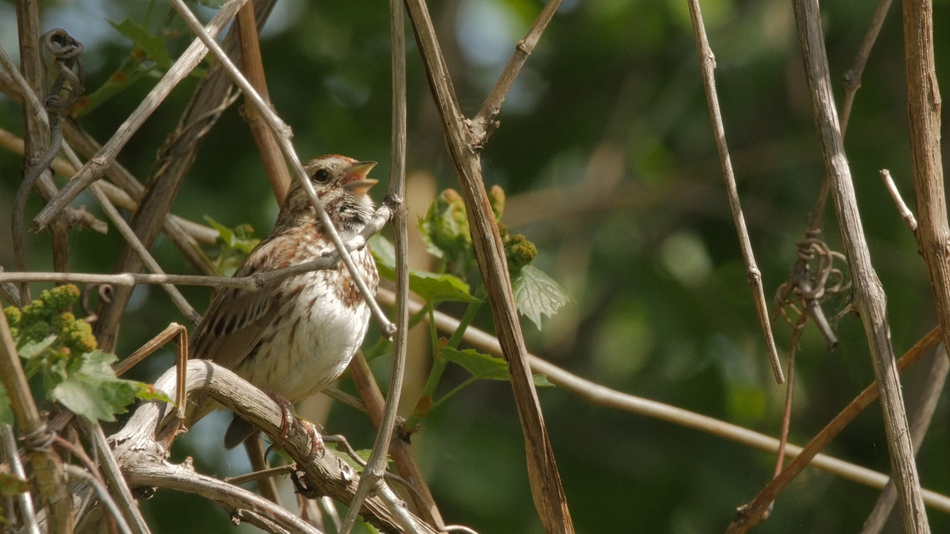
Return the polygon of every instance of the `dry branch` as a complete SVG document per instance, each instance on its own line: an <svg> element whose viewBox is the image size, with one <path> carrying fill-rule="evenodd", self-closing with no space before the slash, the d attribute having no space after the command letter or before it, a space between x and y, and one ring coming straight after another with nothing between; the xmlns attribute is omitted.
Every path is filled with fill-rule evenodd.
<svg viewBox="0 0 950 534"><path fill-rule="evenodd" d="M196 38L131 115L119 127L116 133L91 160L86 163L67 185L33 220L34 231L43 230L50 220L75 198L78 194L102 175L107 167L113 162L126 143L178 83L184 79L200 62L209 51ZM211 35L216 36L233 17L246 0L229 0L218 12L209 24L207 30Z"/></svg>
<svg viewBox="0 0 950 534"><path fill-rule="evenodd" d="M393 215L394 244L396 253L396 278L395 335L388 393L382 416L374 420L378 432L364 470L363 476L353 502L340 527L341 534L349 534L355 523L359 506L372 490L386 496L390 492L383 479L396 422L397 409L403 385L408 345L409 312L407 308L409 287L408 248L408 212L405 204L406 126L407 119L406 86L405 33L404 8L401 0L390 0L392 87L392 128L391 169L389 190L387 198L395 200L398 206ZM422 503L430 519L439 516L436 506L432 503ZM370 402L376 390L364 379L363 390L367 395L366 402ZM415 530L410 519L404 515L403 522L411 530ZM356 357L362 361L362 354Z"/></svg>
<svg viewBox="0 0 950 534"><path fill-rule="evenodd" d="M424 0L407 0L410 16L429 82L441 119L446 140L459 180L469 222L478 265L487 289L497 331L511 375L511 382L525 438L528 474L535 505L545 529L550 533L572 533L574 529L527 359L527 354L513 297L503 244L487 196L482 178L477 139L473 138L459 106L452 82L426 5Z"/></svg>
<svg viewBox="0 0 950 534"><path fill-rule="evenodd" d="M215 500L231 510L250 509L256 513L287 513L282 509L251 493L208 477L197 475L189 465L172 465L167 462L169 452L166 443L174 437L178 422L164 420L174 409L165 403L151 402L139 407L122 430L110 437L117 462L132 488L153 487L171 488L198 494ZM187 380L185 388L189 395L208 395L264 431L272 439L279 440L283 417L281 407L268 396L231 372L205 360L190 360L187 365ZM309 464L310 440L307 429L296 420L282 448L297 462L297 470L305 473L308 486L320 494L329 496L345 504L350 502L361 478L344 462L333 454L318 456ZM379 497L371 496L363 504L361 512L366 519L377 526L391 531L400 532L397 520ZM155 386L174 399L175 393L176 369L171 369L156 381ZM435 534L435 530L416 518L420 532Z"/></svg>
<svg viewBox="0 0 950 534"><path fill-rule="evenodd" d="M850 170L845 153L831 87L829 70L817 0L796 0L794 6L805 72L811 96L814 114L824 157L827 179L831 181L834 202L854 287L854 306L863 321L880 394L891 462L900 498L905 530L909 533L922 534L930 531L924 509L903 400L901 394L886 311L886 296L874 270L858 210Z"/></svg>
<svg viewBox="0 0 950 534"><path fill-rule="evenodd" d="M781 445L779 440L739 426L663 403L614 390L575 375L529 353L532 371L547 376L552 383L596 405L643 415L704 432L770 453L776 453ZM798 459L784 468L788 476L774 480L769 484L783 484L765 506L806 466L810 465L854 482L883 490L889 480L888 476L820 453L851 421L878 397L876 384L872 383L847 406L804 448L791 444L786 447L787 456ZM934 329L921 339L901 357L898 363L899 371L903 372L936 346L940 337L939 329ZM462 336L465 342L488 354L503 356L502 350L497 338L470 325ZM950 498L929 490L923 490L925 504L936 509L950 514ZM456 332L460 324L459 320L437 311L433 315L438 329L448 333ZM395 296L386 289L380 289L377 296L383 304L391 305ZM422 304L410 300L410 310L415 313L422 309ZM789 469L797 469L792 475Z"/></svg>
<svg viewBox="0 0 950 534"><path fill-rule="evenodd" d="M950 226L948 220L941 151L941 99L935 70L933 40L933 9L931 0L905 0L903 5L906 73L910 137L918 221L917 238L931 280L939 322L943 330L945 346L950 346L950 262Z"/></svg>
<svg viewBox="0 0 950 534"><path fill-rule="evenodd" d="M715 59L708 41L698 0L689 0L689 8L694 30L694 34L709 111L714 130L714 135L726 189L727 196L738 236L743 259L745 263L747 280L753 292L753 300L766 343L769 357L775 379L780 384L785 381L773 335L760 272L757 266L739 198L731 160L725 135L715 82Z"/></svg>

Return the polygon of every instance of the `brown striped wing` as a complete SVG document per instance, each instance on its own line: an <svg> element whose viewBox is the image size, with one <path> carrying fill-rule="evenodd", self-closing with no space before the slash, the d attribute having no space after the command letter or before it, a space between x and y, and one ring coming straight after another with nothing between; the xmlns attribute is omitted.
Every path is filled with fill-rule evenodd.
<svg viewBox="0 0 950 534"><path fill-rule="evenodd" d="M227 289L217 296L197 328L191 344L191 357L208 359L230 370L236 370L247 357L271 325L282 305L282 296L278 290L280 286L279 280L255 292L231 288ZM284 262L275 257L283 240L279 237L259 244L235 273L235 277L249 275L282 267Z"/></svg>

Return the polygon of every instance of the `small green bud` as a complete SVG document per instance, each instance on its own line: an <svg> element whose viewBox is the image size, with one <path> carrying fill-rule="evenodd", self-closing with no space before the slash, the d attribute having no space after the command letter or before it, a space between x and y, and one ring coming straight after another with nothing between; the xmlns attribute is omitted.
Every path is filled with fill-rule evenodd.
<svg viewBox="0 0 950 534"><path fill-rule="evenodd" d="M91 325L82 320L78 320L73 322L67 330L63 332L62 337L64 348L72 350L72 353L81 354L93 351L97 348L97 343L92 331Z"/></svg>
<svg viewBox="0 0 950 534"><path fill-rule="evenodd" d="M18 344L22 344L32 341L41 341L46 338L51 334L51 328L49 323L43 320L34 322L34 323L21 329L21 338Z"/></svg>
<svg viewBox="0 0 950 534"><path fill-rule="evenodd" d="M234 229L234 233L239 239L244 240L251 239L253 235L254 231L253 227L249 224L246 223L237 225Z"/></svg>
<svg viewBox="0 0 950 534"><path fill-rule="evenodd" d="M51 313L60 310L66 310L71 309L74 304L78 302L80 295L80 291L77 286L68 283L67 285L59 286L52 289L43 291L39 299L45 301Z"/></svg>
<svg viewBox="0 0 950 534"><path fill-rule="evenodd" d="M496 184L490 188L488 195L490 204L496 221L497 222L501 221L504 210L506 198L505 193L502 187Z"/></svg>
<svg viewBox="0 0 950 534"><path fill-rule="evenodd" d="M18 326L22 317L22 313L20 309L14 306L10 306L3 310L7 321L11 329Z"/></svg>
<svg viewBox="0 0 950 534"><path fill-rule="evenodd" d="M531 264L537 253L537 249L535 245L529 241L521 234L513 235L506 243L505 246L509 269L512 273L517 273L525 266Z"/></svg>

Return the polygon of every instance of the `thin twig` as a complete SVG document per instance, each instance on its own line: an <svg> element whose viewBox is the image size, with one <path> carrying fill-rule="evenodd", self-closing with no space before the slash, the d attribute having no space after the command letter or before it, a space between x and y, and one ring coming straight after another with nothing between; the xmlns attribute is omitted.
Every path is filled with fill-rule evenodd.
<svg viewBox="0 0 950 534"><path fill-rule="evenodd" d="M779 440L732 424L666 404L617 391L581 378L534 355L529 355L532 371L547 376L552 383L596 405L643 415L704 432L770 453L776 453L780 444ZM765 508L804 467L809 465L866 486L883 489L889 480L888 476L820 453L845 427L878 397L877 385L872 383L834 418L805 448L790 444L786 445L786 455L795 459L784 469L782 475L771 483L776 485L777 491L768 497L762 497ZM922 356L935 347L940 340L939 328L935 328L921 339L900 358L897 368L902 372L918 361ZM462 337L465 342L486 353L502 357L503 353L497 338L475 327L469 326ZM928 490L923 490L924 498L927 505L950 514L950 497ZM434 317L438 329L449 334L457 331L460 321L436 310ZM390 306L394 301L394 293L381 288L377 293L381 302ZM422 309L423 305L410 300L410 310L414 313Z"/></svg>
<svg viewBox="0 0 950 534"><path fill-rule="evenodd" d="M715 82L715 58L708 42L701 11L698 0L689 0L689 7L707 102L714 131L714 136L721 165L726 191L746 268L746 276L753 293L753 300L766 343L769 357L775 379L780 384L785 381L772 331L761 278L761 273L758 269L741 206L725 135Z"/></svg>
<svg viewBox="0 0 950 534"><path fill-rule="evenodd" d="M869 58L871 51L885 20L891 4L893 0L881 0L873 14L871 23L860 46L852 67L844 74L844 95L841 110L841 126L842 138L845 134L849 123L850 115L857 90L861 87L861 80L864 68Z"/></svg>
<svg viewBox="0 0 950 534"><path fill-rule="evenodd" d="M259 431L254 433L243 442L250 461L252 470L258 473L267 470L268 466L266 459L266 451ZM281 502L279 492L274 478L270 477L257 478L259 494L263 497L279 506L283 506Z"/></svg>
<svg viewBox="0 0 950 534"><path fill-rule="evenodd" d="M794 392L795 366L795 357L798 347L798 343L807 321L807 315L803 313L799 319L798 327L793 330L792 337L790 341L787 359L787 378L785 402L783 409L783 415L779 439L780 443L775 466L773 477L777 477L780 473L784 465L785 457L785 450L787 445L789 432Z"/></svg>
<svg viewBox="0 0 950 534"><path fill-rule="evenodd" d="M420 466L413 452L412 446L407 440L399 439L391 443L389 451L395 465L401 476L412 489L410 495L420 515L431 525L442 530L444 521L425 479ZM368 364L362 353L358 352L348 368L354 383L364 401L363 411L367 412L372 422L377 428L382 420L385 402ZM395 305L395 294L386 291L387 295L392 296L392 305Z"/></svg>
<svg viewBox="0 0 950 534"><path fill-rule="evenodd" d="M339 255L334 251L323 256L319 259L276 270L258 273L245 277L216 277L189 275L148 274L136 273L100 274L37 272L0 272L0 283L25 281L30 282L52 282L108 284L122 286L133 286L137 284L185 285L206 286L221 288L231 287L251 291L258 291L267 283L315 270L335 269L339 262ZM375 215L359 234L348 240L346 246L347 250L357 250L366 245L368 238L379 231L394 211L394 204L384 203L377 211Z"/></svg>
<svg viewBox="0 0 950 534"><path fill-rule="evenodd" d="M83 190L100 177L132 136L179 82L183 80L201 61L208 51L196 38L144 99L137 108L119 127L116 133L93 158L88 161L65 187L44 208L33 220L33 231L43 230L50 221L57 214ZM246 0L229 0L212 19L206 30L208 34L215 36L227 25Z"/></svg>
<svg viewBox="0 0 950 534"><path fill-rule="evenodd" d="M408 257L408 213L405 201L406 127L406 102L405 19L403 2L399 0L390 0L391 39L392 45L392 135L390 183L387 198L396 199L398 207L393 216L393 222L396 257L396 292L395 321L396 327L389 385L384 413L377 425L377 435L357 491L340 528L341 534L349 534L354 526L363 501L372 490L384 497L395 494L387 486L383 477L396 421L397 410L404 379L408 336L409 313L407 308L409 280ZM417 528L403 514L399 514L408 531L415 532ZM404 510L403 503L394 510Z"/></svg>
<svg viewBox="0 0 950 534"><path fill-rule="evenodd" d="M213 228L170 214L165 219L165 231L176 245L184 251L190 252L190 248L183 247L181 241L190 237L207 244L214 244L219 234ZM133 212L137 210L139 204L128 191L108 182L103 181L99 183L109 200L118 207ZM24 155L24 140L8 131L0 127L0 146L20 156ZM77 171L70 163L61 157L56 157L50 165L55 173L66 178L72 177ZM136 180L119 164L114 161L107 171L108 177L123 176ZM88 221L83 219L80 223L100 233L106 233L107 229L106 223L97 219ZM68 142L75 146L78 143L73 142L76 134L70 127L71 122L67 120L64 124L64 133ZM64 212L68 220L80 218L79 211L68 206ZM202 263L196 263L189 253L188 258L199 269ZM83 154L87 153L83 145L78 145L79 152ZM179 235L187 231L187 236ZM87 155L94 154L97 148ZM137 195L141 196L141 188ZM209 265L211 260L206 260Z"/></svg>
<svg viewBox="0 0 950 534"><path fill-rule="evenodd" d="M515 50L483 104L478 113L469 123L474 141L476 146L484 146L492 132L497 126L495 119L500 112L503 103L513 83L527 59L536 46L541 36L561 4L561 0L549 0L541 12L524 39L515 46Z"/></svg>
<svg viewBox="0 0 950 534"><path fill-rule="evenodd" d="M11 473L22 480L27 480L27 476L18 452L18 449L12 427L3 423L0 427L0 445L3 453L4 463L9 464ZM31 495L28 491L16 495L19 512L20 524L26 534L41 534L34 509ZM11 519L8 513L7 518Z"/></svg>
<svg viewBox="0 0 950 534"><path fill-rule="evenodd" d="M309 179L291 142L292 134L290 127L279 118L261 98L214 39L205 30L183 0L169 0L192 30L211 51L224 67L233 80L241 89L248 100L254 104L278 137L283 153L291 162L296 176L315 208L319 220L333 242L344 264L352 276L360 292L384 334L388 337L392 337L395 328L379 307L359 273L338 232L317 195L313 186Z"/></svg>
<svg viewBox="0 0 950 534"><path fill-rule="evenodd" d="M946 382L950 364L945 348L941 346L935 353L924 385L918 389L919 393L918 397L917 408L910 416L911 426L911 435L914 445L915 454L919 452L921 445L929 427ZM893 481L889 481L864 525L861 534L878 534L884 527L892 513L897 496Z"/></svg>
<svg viewBox="0 0 950 534"><path fill-rule="evenodd" d="M572 374L534 355L529 355L533 372L546 375L555 385L573 393L596 405L636 413L705 432L774 454L780 445L779 440L738 426L655 401L638 397L607 388ZM787 444L787 455L795 459L804 453L807 457L802 465L810 465L864 485L882 489L888 480L888 476L818 453L831 441L820 433L805 450L795 445ZM832 438L877 397L876 387L872 384L827 426L836 428ZM497 338L470 325L462 338L477 349L501 357L502 351ZM901 358L900 371L905 370L939 342L939 332L934 328ZM935 509L950 512L950 498L927 490L924 493L926 503ZM457 331L459 320L437 311L433 315L439 330L450 333ZM390 306L394 301L394 296L389 290L381 289L377 292L381 302ZM422 308L422 304L410 300L410 308L414 313Z"/></svg>
<svg viewBox="0 0 950 534"><path fill-rule="evenodd" d="M119 530L124 534L132 534L127 523L105 487L98 479L84 469L74 465L64 465L65 469L70 478L74 478L85 482L93 487L99 497L99 502L103 504L107 509L116 522Z"/></svg>
<svg viewBox="0 0 950 534"><path fill-rule="evenodd" d="M296 470L296 466L292 464L253 472L242 475L231 477L226 477L224 481L231 484L239 486L249 482L258 482L263 479L289 474Z"/></svg>
<svg viewBox="0 0 950 534"><path fill-rule="evenodd" d="M897 207L901 217L912 231L916 234L918 226L917 220L903 199L888 169L882 169L879 172L891 197Z"/></svg>
<svg viewBox="0 0 950 534"><path fill-rule="evenodd" d="M98 456L101 471L113 492L113 497L121 508L126 520L132 528L135 534L150 534L149 528L115 459L100 425L96 422L92 422L80 417L78 423Z"/></svg>

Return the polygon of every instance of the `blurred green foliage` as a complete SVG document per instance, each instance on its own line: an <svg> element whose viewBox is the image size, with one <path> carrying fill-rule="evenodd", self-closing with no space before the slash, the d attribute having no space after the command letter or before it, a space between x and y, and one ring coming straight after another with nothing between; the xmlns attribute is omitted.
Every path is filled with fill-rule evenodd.
<svg viewBox="0 0 950 534"><path fill-rule="evenodd" d="M505 225L537 244L533 264L551 274L576 300L538 330L525 328L531 351L598 383L777 435L784 392L771 377L722 183L685 1L565 0L503 105L499 127L481 154L485 181L505 187ZM538 391L578 532L635 531L681 534L719 532L771 477L773 457L693 430L590 405L558 387ZM716 55L718 91L743 208L768 295L785 281L824 173L802 69L791 3L779 0L702 0L710 42ZM281 1L261 40L273 106L292 125L301 157L336 153L380 161L376 176L387 176L390 145L389 7L377 2ZM895 351L900 354L936 324L930 285L912 233L904 226L876 172L888 167L908 201L912 196L900 9L893 5L865 71L845 140L872 258L887 295ZM480 380L429 414L413 442L445 518L483 532L540 532L527 483L521 432L508 383ZM200 222L206 214L229 228L248 223L265 236L278 211L251 136L235 105L212 131L172 207L176 214ZM463 110L474 115L508 57L543 5L536 0L457 0L429 3ZM133 43L106 23L130 19L164 41L172 60L188 45L187 31L163 2L100 0L43 5L44 29L61 25L86 45L87 88L102 88L134 53ZM801 342L790 439L802 445L874 378L861 321L846 315L838 321L839 350L829 355L820 336L809 326ZM780 534L858 532L879 492L810 468L776 501L774 513L760 531ZM417 51L408 26L409 168L412 183L434 180L433 192L457 183ZM838 103L842 76L850 68L875 4L831 1L821 7ZM143 505L157 532L215 532L227 529L228 514L199 499L163 492ZM193 77L178 87L119 155L119 161L143 180L195 87ZM890 468L881 417L875 405L850 426L825 452L885 472ZM160 289L139 287L123 324L118 353L125 356L179 315ZM157 60L144 77L105 100L80 122L100 141L107 140L153 84ZM946 395L917 460L925 487L950 495ZM81 230L72 234L71 268L80 272L111 272L121 240L113 230L107 237ZM0 164L0 243L8 243L10 206L19 182L20 157L1 151ZM336 405L325 425L331 433L345 433L358 449L372 443L371 424L348 408ZM193 455L199 470L230 473L237 461L218 452L216 440L195 441L175 457ZM194 272L166 239L160 239L153 251L167 272ZM948 86L950 45L945 24L936 23L937 76ZM0 45L16 51L12 0L0 1ZM50 270L48 236L29 237L30 269ZM0 96L0 128L21 133L19 107ZM169 354L143 363L134 377L149 381L171 363ZM437 393L443 394L469 378L467 371L449 366ZM909 371L903 392L912 407L926 362ZM831 209L823 236L833 249L842 249ZM929 511L933 532L950 531L950 516ZM185 295L200 308L210 300L207 289L185 288ZM937 0L933 20L950 21L950 1ZM0 266L13 266L10 246L0 246ZM461 317L467 304L446 303L439 308ZM775 326L780 348L789 342L789 328ZM421 211L432 199L409 197L410 208ZM837 316L844 303L827 302L826 314ZM388 358L372 362L383 378ZM486 313L473 324L493 330ZM37 213L41 203L32 197L27 216Z"/></svg>

